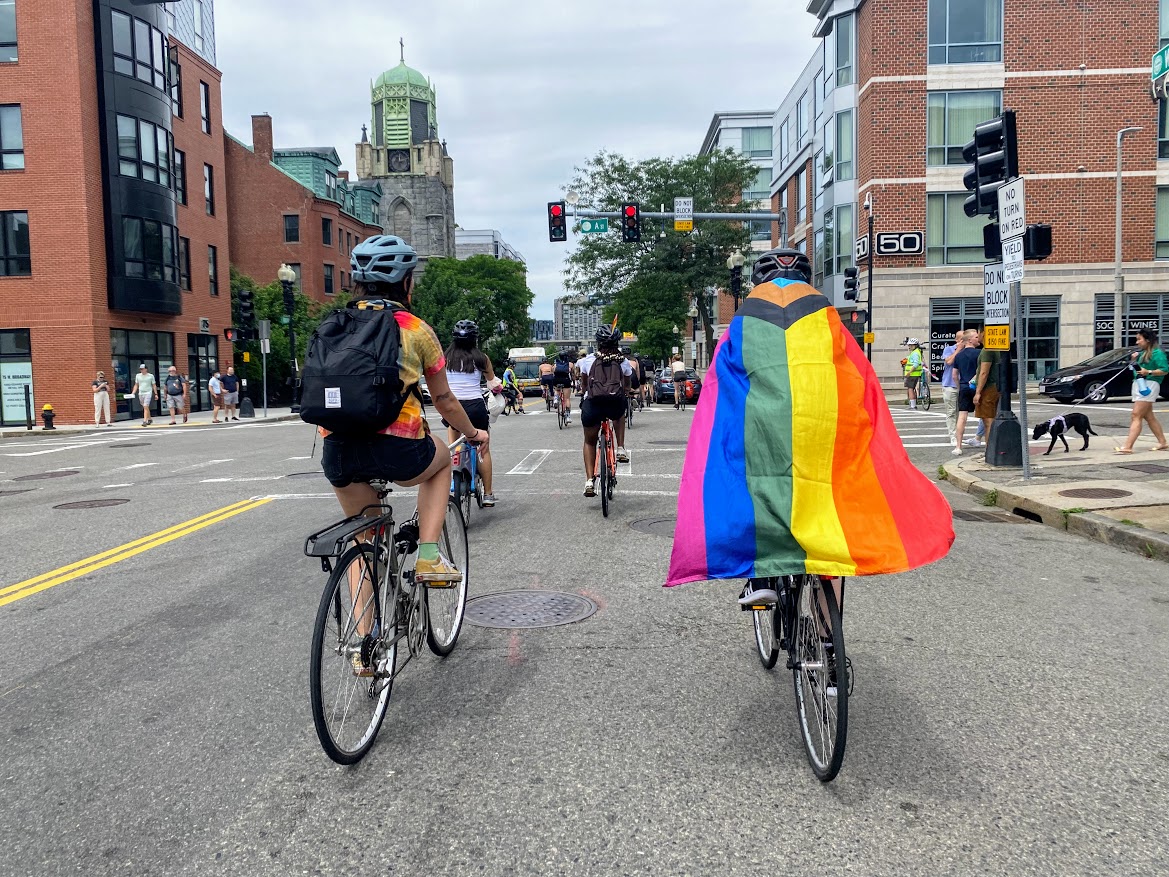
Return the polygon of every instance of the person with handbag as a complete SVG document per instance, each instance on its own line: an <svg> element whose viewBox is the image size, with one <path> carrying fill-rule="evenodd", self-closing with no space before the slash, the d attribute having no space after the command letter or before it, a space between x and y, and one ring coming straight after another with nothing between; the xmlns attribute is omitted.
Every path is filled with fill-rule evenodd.
<svg viewBox="0 0 1169 877"><path fill-rule="evenodd" d="M1137 341L1138 350L1133 354L1131 367L1134 377L1132 388L1133 411L1128 435L1123 445L1115 449L1115 454L1126 455L1132 454L1134 446L1142 431L1144 423L1148 425L1157 442L1152 450L1164 451L1169 449L1163 429L1153 412L1153 405L1159 398L1161 384L1169 370L1169 358L1158 345L1159 335L1151 329L1144 328L1139 331Z"/></svg>

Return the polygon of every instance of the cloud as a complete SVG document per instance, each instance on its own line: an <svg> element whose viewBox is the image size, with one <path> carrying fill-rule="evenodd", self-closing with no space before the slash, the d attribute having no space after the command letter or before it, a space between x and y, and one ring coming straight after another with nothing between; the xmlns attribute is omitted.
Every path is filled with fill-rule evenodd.
<svg viewBox="0 0 1169 877"><path fill-rule="evenodd" d="M525 256L536 300L532 317L551 319L553 299L563 293L561 267L571 245L548 243L544 206L558 197L576 167L603 148L635 159L697 152L715 111L775 109L813 52L812 19L803 0L749 0L727 5L696 0L638 0L621 4L569 0L559 3L507 0L494 3L444 0L410 6L355 0L221 0L216 9L217 61L223 73L224 124L232 135L250 143L250 114L266 112L273 116L276 146L335 145L346 168L353 169L354 145L370 116L370 80L399 62L399 36L406 39L406 62L430 77L436 88L439 132L455 161L456 220L463 228L495 228Z"/></svg>

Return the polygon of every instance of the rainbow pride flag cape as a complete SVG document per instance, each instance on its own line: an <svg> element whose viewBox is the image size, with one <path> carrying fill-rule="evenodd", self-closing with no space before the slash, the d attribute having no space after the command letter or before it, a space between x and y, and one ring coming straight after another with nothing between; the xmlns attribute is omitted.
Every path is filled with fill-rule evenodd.
<svg viewBox="0 0 1169 877"><path fill-rule="evenodd" d="M667 587L698 580L806 574L857 576L903 572L945 557L954 539L950 506L935 485L909 461L872 367L828 300L808 283L780 280L755 286L720 340L705 380L691 429L678 502L678 513Z"/></svg>

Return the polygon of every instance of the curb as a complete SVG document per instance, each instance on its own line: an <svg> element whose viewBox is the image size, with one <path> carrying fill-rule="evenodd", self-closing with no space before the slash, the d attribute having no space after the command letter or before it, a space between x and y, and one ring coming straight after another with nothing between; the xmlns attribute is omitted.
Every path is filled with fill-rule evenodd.
<svg viewBox="0 0 1169 877"><path fill-rule="evenodd" d="M72 436L81 437L93 434L107 434L111 432L132 431L129 427L123 429L109 430L90 427L64 427L49 431L38 428L30 431L24 428L0 430L0 439L11 438L58 438ZM245 419L266 423L291 421L301 419L299 414L274 415L267 418L259 417ZM186 427L212 425L208 424L186 424Z"/></svg>
<svg viewBox="0 0 1169 877"><path fill-rule="evenodd" d="M958 462L942 464L946 475L945 480L964 492L981 499L993 493L995 506L1030 520L1036 521L1060 530L1141 555L1149 559L1169 562L1169 535L1122 523L1106 516L1087 512L1067 513L1063 510L1020 495L1000 485L980 479L958 468Z"/></svg>

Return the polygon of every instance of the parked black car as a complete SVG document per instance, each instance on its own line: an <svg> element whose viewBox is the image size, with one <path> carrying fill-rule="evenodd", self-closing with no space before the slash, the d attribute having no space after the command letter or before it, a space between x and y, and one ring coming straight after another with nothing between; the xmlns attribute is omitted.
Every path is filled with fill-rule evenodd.
<svg viewBox="0 0 1169 877"><path fill-rule="evenodd" d="M658 373L653 383L653 402L658 403L668 402L672 403L674 399L674 386L673 375L669 368L662 368ZM701 390L701 381L694 369L686 369L687 378L694 383L695 391L693 402L698 400Z"/></svg>
<svg viewBox="0 0 1169 877"><path fill-rule="evenodd" d="M1138 348L1132 346L1107 351L1075 365L1054 371L1043 378L1039 385L1040 393L1061 402L1069 403L1083 399L1090 403L1101 403L1116 397L1130 398L1132 381L1129 365L1132 355ZM1164 381L1161 386L1160 399L1169 399L1169 381Z"/></svg>

